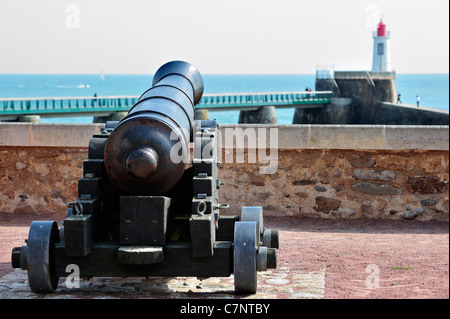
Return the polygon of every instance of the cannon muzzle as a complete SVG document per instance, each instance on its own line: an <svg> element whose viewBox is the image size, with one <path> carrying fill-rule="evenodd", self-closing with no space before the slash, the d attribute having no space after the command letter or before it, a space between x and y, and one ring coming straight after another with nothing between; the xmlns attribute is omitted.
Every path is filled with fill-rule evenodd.
<svg viewBox="0 0 450 319"><path fill-rule="evenodd" d="M194 107L201 99L203 92L203 81L200 72L191 64L181 61L172 61L162 66L154 75L152 87L142 94L138 101L132 108L124 119L119 122L109 137L105 147L104 158L106 169L111 179L119 188L128 193L139 195L157 195L162 194L175 186L183 175L189 156L189 144L192 135L194 123Z"/></svg>

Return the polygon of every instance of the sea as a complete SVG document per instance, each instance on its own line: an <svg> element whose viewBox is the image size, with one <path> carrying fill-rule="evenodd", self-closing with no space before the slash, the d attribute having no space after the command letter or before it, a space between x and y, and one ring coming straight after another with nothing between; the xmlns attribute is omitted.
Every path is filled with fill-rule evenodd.
<svg viewBox="0 0 450 319"><path fill-rule="evenodd" d="M0 98L57 97L94 96L111 96L128 95L139 96L151 86L153 75L117 75L107 74L103 75L91 74L87 75L73 74L0 74ZM204 93L212 94L217 93L246 93L269 92L292 92L303 91L308 88L314 89L315 74L283 75L211 75L205 74L203 78L204 82ZM396 81L397 89L401 95L402 103L415 104L417 94L421 99L421 105L437 109L449 110L449 74L396 74ZM215 119L222 124L238 124L239 111L216 111L208 113L211 119ZM41 118L41 123L92 123L93 117L70 117L68 118ZM282 124L292 124L295 109L277 109L277 123Z"/></svg>

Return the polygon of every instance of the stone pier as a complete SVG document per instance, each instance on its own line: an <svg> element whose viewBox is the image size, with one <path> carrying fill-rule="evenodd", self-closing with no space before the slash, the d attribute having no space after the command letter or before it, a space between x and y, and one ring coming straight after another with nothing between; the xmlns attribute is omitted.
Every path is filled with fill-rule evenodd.
<svg viewBox="0 0 450 319"><path fill-rule="evenodd" d="M332 91L334 97L328 105L320 109L296 109L293 120L293 124L347 124L370 125L449 125L449 112L425 107L418 107L397 103L396 72L370 72L366 71L356 72L336 72L333 77L317 78L315 91Z"/></svg>
<svg viewBox="0 0 450 319"><path fill-rule="evenodd" d="M240 111L239 124L277 124L276 110L274 106L264 106L256 110Z"/></svg>

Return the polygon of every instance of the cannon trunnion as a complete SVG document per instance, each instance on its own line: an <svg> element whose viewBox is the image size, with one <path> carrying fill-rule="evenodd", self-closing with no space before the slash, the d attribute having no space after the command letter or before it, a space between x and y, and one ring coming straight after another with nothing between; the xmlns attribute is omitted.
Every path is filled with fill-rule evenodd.
<svg viewBox="0 0 450 319"><path fill-rule="evenodd" d="M194 121L194 107L203 95L203 80L197 69L187 62L173 61L164 65L156 72L152 87L146 91L121 122L107 122L102 132L93 136L89 143L88 159L83 163L83 176L78 182L78 198L68 205L67 217L60 229L55 221L35 221L31 224L26 246L14 248L12 252L12 267L27 270L29 285L33 292L52 292L57 289L59 277L71 275L70 266L77 265L80 277L186 276L207 277L227 277L234 273L235 291L239 294L255 293L257 289L257 272L276 267L276 251L278 247L278 232L264 227L262 207L242 207L241 216L221 216L220 210L229 206L219 202L218 194L221 184L218 175L220 156L219 126L216 121Z"/></svg>

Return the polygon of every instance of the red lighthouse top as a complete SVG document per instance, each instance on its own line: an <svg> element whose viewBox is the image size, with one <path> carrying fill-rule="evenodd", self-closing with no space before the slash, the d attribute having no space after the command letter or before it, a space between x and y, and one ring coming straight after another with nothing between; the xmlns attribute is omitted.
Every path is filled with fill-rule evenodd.
<svg viewBox="0 0 450 319"><path fill-rule="evenodd" d="M378 26L377 31L377 36L382 37L386 36L386 26L383 22L382 20L381 20Z"/></svg>

